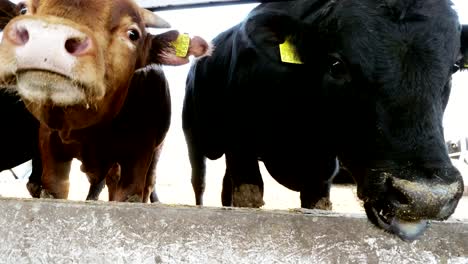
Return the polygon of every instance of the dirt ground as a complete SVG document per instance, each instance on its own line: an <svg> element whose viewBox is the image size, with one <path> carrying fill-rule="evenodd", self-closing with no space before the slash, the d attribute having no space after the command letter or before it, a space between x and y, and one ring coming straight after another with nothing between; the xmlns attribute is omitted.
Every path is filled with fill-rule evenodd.
<svg viewBox="0 0 468 264"><path fill-rule="evenodd" d="M177 204L194 205L195 201L190 179L190 166L183 141L181 141L182 134L171 132L166 139L166 145L157 168L157 180L156 189L161 202L167 204ZM267 172L262 163L260 163L261 170L265 185L265 192L264 196L265 204L264 209L288 209L300 207L299 193L290 190L277 183ZM221 205L220 195L224 170L224 158L214 161L208 161L207 168L207 185L205 195L205 205L217 207ZM356 189L352 186L332 187L331 196L334 211L346 213L364 213L360 202L356 196ZM25 186L27 179L15 180L9 171L0 172L0 196L30 198ZM69 200L84 200L89 186L86 176L79 170L80 162L75 159L72 164L72 171L70 177L70 186ZM452 218L459 219L468 219L468 196L464 196ZM14 169L15 173L20 177L29 173L29 164L25 164ZM466 182L468 182L468 166L460 167L465 175ZM100 200L107 200L107 190L105 189L100 196Z"/></svg>

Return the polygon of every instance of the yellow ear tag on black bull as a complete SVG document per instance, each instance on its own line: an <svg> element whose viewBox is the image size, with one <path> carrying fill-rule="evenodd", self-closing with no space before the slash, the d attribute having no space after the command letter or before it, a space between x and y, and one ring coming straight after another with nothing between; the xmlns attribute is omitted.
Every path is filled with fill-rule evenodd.
<svg viewBox="0 0 468 264"><path fill-rule="evenodd" d="M281 60L282 62L296 64L303 64L303 63L300 59L297 53L296 48L291 42L289 38L287 38L284 43L283 43L279 45Z"/></svg>
<svg viewBox="0 0 468 264"><path fill-rule="evenodd" d="M176 56L184 58L187 56L189 50L190 42L190 38L188 34L180 34L176 40L172 42L173 47L174 47L176 54Z"/></svg>

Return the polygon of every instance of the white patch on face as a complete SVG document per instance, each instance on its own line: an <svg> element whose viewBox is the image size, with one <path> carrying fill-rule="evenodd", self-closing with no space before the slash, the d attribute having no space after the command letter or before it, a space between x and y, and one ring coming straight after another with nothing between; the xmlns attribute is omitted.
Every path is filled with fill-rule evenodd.
<svg viewBox="0 0 468 264"><path fill-rule="evenodd" d="M77 75L76 68L78 64L78 57L67 49L66 44L68 40L83 40L87 39L86 34L66 25L47 23L49 22L30 18L26 18L15 22L14 26L17 31L27 32L27 41L23 44L14 46L14 51L17 69L16 72L18 93L26 99L36 102L43 102L48 101L61 106L80 104L86 104L86 96L84 88L76 82Z"/></svg>
<svg viewBox="0 0 468 264"><path fill-rule="evenodd" d="M66 41L70 39L85 39L86 35L80 31L64 25L56 24L51 24L44 21L33 19L24 19L17 22L14 26L19 30L27 30L29 38L26 44L15 48L17 67L18 71L25 70L34 69L54 72L69 77L73 77L73 69L77 61L77 57L69 53L65 47Z"/></svg>
<svg viewBox="0 0 468 264"><path fill-rule="evenodd" d="M60 75L47 72L32 71L20 74L18 77L17 85L18 93L24 98L30 101L43 103L49 99L54 105L60 106L64 106L82 104L86 104L86 96L83 89L80 85L77 85L68 79Z"/></svg>

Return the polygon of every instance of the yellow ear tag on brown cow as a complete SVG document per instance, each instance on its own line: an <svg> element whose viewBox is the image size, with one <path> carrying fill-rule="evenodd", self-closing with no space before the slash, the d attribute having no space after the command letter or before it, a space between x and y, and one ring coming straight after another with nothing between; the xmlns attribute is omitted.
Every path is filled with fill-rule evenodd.
<svg viewBox="0 0 468 264"><path fill-rule="evenodd" d="M178 38L174 41L172 43L176 53L176 56L184 58L187 56L189 50L190 42L190 38L188 34L179 34Z"/></svg>
<svg viewBox="0 0 468 264"><path fill-rule="evenodd" d="M298 55L295 47L291 42L289 38L287 38L284 43L283 43L279 45L281 60L282 62L296 64L303 64Z"/></svg>

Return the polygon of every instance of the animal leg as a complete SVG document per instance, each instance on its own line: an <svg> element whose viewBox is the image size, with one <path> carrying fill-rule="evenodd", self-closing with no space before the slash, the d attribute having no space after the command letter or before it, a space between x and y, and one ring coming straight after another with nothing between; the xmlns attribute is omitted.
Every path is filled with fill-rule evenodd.
<svg viewBox="0 0 468 264"><path fill-rule="evenodd" d="M223 183L221 197L223 207L224 206L232 206L232 180L231 176L227 167L226 166L225 176L224 174Z"/></svg>
<svg viewBox="0 0 468 264"><path fill-rule="evenodd" d="M84 158L80 167L81 171L86 174L87 177L90 184L89 190L87 195L86 200L98 200L101 193L104 188L106 182L105 181L106 176L109 170L109 165L104 165L107 163L100 162L103 164L98 165L91 163L89 158ZM94 163L98 158L92 158Z"/></svg>
<svg viewBox="0 0 468 264"><path fill-rule="evenodd" d="M192 170L191 175L191 181L192 185L195 195L196 205L203 205L203 196L205 189L206 184L205 180L206 174L206 159L199 149L193 138L193 135L190 130L184 130L188 150L189 158Z"/></svg>
<svg viewBox="0 0 468 264"><path fill-rule="evenodd" d="M41 180L42 170L42 164L40 155L38 152L37 156L33 157L32 160L32 169L31 174L26 185L27 188L30 194L33 198L39 198L42 190L42 184Z"/></svg>
<svg viewBox="0 0 468 264"><path fill-rule="evenodd" d="M249 155L245 153L226 153L226 166L230 173L232 181L232 205L236 207L251 207L258 208L264 205L263 196L263 181L260 172L257 158L253 155Z"/></svg>
<svg viewBox="0 0 468 264"><path fill-rule="evenodd" d="M328 210L332 210L332 204L330 200L330 191L333 178L338 173L339 169L339 164L336 158L330 159L325 159L319 163L318 169L316 171L313 176L313 178L309 178L304 186L306 188L302 190L300 192L301 208L317 209Z"/></svg>
<svg viewBox="0 0 468 264"><path fill-rule="evenodd" d="M43 187L40 196L42 198L50 198L67 199L69 190L69 174L73 157L69 155L65 152L64 147L61 140L56 132L52 132L47 128L41 126L40 133L40 138L42 138L40 145L41 156L43 169L41 179Z"/></svg>
<svg viewBox="0 0 468 264"><path fill-rule="evenodd" d="M146 184L146 177L152 161L153 154L147 150L143 150L139 153L142 155L127 156L118 163L114 164L106 177L106 182L109 192L109 201L138 202L142 202L145 200L144 195Z"/></svg>
<svg viewBox="0 0 468 264"><path fill-rule="evenodd" d="M40 198L48 198L67 199L69 191L69 174L72 160L67 161L57 162L52 166L44 164L42 179L43 187L41 191Z"/></svg>
<svg viewBox="0 0 468 264"><path fill-rule="evenodd" d="M105 179L103 179L99 182L97 183L91 183L88 194L86 200L95 200L95 201L99 200L99 197L101 193L105 186Z"/></svg>
<svg viewBox="0 0 468 264"><path fill-rule="evenodd" d="M143 202L146 203L149 199L151 203L159 202L156 191L155 187L156 181L156 165L159 159L160 155L160 148L158 148L153 155L153 158L151 159L151 163L148 169L148 171L146 177L146 181L145 188L143 196Z"/></svg>

